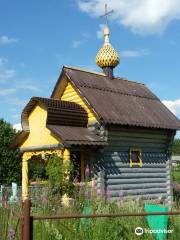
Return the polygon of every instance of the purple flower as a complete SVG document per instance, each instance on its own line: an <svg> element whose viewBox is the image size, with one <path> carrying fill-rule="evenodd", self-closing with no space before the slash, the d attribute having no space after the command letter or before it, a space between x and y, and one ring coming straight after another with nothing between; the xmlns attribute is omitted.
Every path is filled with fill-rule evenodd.
<svg viewBox="0 0 180 240"><path fill-rule="evenodd" d="M85 174L87 180L90 176L90 168L88 164L86 165Z"/></svg>
<svg viewBox="0 0 180 240"><path fill-rule="evenodd" d="M119 197L122 198L124 196L124 192L120 191L119 193Z"/></svg>
<svg viewBox="0 0 180 240"><path fill-rule="evenodd" d="M103 197L106 195L104 187L101 187L100 190L100 196Z"/></svg>
<svg viewBox="0 0 180 240"><path fill-rule="evenodd" d="M38 188L40 187L40 184L37 180L34 185L37 189Z"/></svg>
<svg viewBox="0 0 180 240"><path fill-rule="evenodd" d="M106 195L107 199L110 199L111 198L111 194L110 190L107 189L106 191Z"/></svg>

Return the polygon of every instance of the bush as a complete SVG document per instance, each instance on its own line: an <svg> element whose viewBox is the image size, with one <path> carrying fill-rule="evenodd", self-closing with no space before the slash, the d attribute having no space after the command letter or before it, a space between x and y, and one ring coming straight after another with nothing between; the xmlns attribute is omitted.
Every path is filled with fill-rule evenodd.
<svg viewBox="0 0 180 240"><path fill-rule="evenodd" d="M65 193L69 196L71 196L73 192L74 186L69 176L70 176L70 172L72 171L72 166L71 161L63 161L63 158L61 158L56 155L52 155L48 161L46 168L46 170L48 177L48 182L50 189L50 193L51 191L52 195L59 195L61 198Z"/></svg>

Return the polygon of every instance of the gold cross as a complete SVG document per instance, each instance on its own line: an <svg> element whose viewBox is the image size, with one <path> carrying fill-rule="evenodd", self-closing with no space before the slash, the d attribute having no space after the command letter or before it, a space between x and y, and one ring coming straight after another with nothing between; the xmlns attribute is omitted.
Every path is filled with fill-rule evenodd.
<svg viewBox="0 0 180 240"><path fill-rule="evenodd" d="M108 11L107 6L107 4L105 4L105 14L104 14L100 16L101 18L105 17L106 21L106 25L108 25L108 17L112 12L113 14L114 10Z"/></svg>

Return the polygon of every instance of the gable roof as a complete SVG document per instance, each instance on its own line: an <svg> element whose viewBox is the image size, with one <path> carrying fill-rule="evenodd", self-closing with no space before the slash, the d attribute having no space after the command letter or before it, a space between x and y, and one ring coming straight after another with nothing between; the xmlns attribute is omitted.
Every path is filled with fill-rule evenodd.
<svg viewBox="0 0 180 240"><path fill-rule="evenodd" d="M86 99L94 112L99 116L100 121L106 124L116 124L123 125L144 127L153 128L171 129L173 130L180 129L180 122L173 113L171 113L165 105L143 84L126 80L122 78L115 78L111 79L104 74L99 74L94 72L90 72L79 69L68 67L63 67L63 69L59 79L52 93L51 98L55 93L57 88L60 83L62 74L65 74L69 80L78 90L82 97Z"/></svg>
<svg viewBox="0 0 180 240"><path fill-rule="evenodd" d="M62 140L64 145L88 145L97 146L106 145L106 142L102 138L98 136L87 128L88 121L88 117L86 111L79 105L75 103L66 101L55 100L46 98L36 97L32 97L25 107L22 112L21 119L23 129L16 137L11 145L12 148L19 146L28 136L30 132L29 125L29 116L33 110L36 105L39 104L47 109L46 127Z"/></svg>

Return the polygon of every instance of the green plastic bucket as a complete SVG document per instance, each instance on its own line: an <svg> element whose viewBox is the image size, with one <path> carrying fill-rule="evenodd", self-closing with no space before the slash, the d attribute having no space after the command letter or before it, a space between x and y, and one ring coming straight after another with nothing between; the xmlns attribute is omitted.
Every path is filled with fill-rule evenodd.
<svg viewBox="0 0 180 240"><path fill-rule="evenodd" d="M82 214L87 215L92 214L92 209L89 203L85 203L87 204L84 206ZM81 220L81 224L86 224L90 222L90 219L88 218L82 218Z"/></svg>
<svg viewBox="0 0 180 240"><path fill-rule="evenodd" d="M156 240L162 240L166 239L166 238L167 233L162 231L164 230L167 231L168 225L168 215L150 215L148 216L147 217L148 224L150 228L150 229L154 231L156 233L153 233ZM168 207L167 207L160 205L148 204L146 205L145 206L145 210L147 213L152 212L168 212Z"/></svg>

